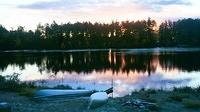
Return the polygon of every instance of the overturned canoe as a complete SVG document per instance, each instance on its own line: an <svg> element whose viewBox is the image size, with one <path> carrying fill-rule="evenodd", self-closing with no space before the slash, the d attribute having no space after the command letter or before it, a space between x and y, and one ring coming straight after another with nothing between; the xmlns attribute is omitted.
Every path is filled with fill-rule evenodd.
<svg viewBox="0 0 200 112"><path fill-rule="evenodd" d="M35 98L43 98L48 97L63 96L70 96L68 97L77 96L89 96L94 93L94 91L84 90L63 90L49 89L43 89L45 90L40 90L36 91Z"/></svg>
<svg viewBox="0 0 200 112"><path fill-rule="evenodd" d="M34 99L35 98L39 98L54 97L64 97L62 96L69 97L84 97L89 96L96 92L97 91L85 90L68 90L52 89L42 89L44 90L40 90L36 91ZM113 88L110 88L104 91L108 94L113 92Z"/></svg>

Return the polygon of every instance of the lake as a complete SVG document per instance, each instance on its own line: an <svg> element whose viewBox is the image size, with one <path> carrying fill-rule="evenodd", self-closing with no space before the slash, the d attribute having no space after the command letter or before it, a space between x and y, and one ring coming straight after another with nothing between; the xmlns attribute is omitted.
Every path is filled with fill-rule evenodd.
<svg viewBox="0 0 200 112"><path fill-rule="evenodd" d="M169 90L175 87L185 87L183 86L195 87L193 88L200 86L200 48L155 48L153 49L105 49L97 50L99 49L89 50L59 50L39 51L35 50L13 51L5 51L0 53L0 74L5 76L6 75L10 75L14 73L20 73L20 81L33 81L39 85L52 87L58 85L68 85L74 88L82 88L92 90L105 90L111 87L114 87L113 97L121 97L129 94L133 91L143 89L164 89Z"/></svg>

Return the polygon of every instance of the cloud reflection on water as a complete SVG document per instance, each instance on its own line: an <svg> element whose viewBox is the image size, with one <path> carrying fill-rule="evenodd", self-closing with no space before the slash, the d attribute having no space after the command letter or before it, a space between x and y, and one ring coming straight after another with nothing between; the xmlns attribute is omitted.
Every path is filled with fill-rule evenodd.
<svg viewBox="0 0 200 112"><path fill-rule="evenodd" d="M117 97L127 95L131 93L132 91L139 90L143 88L148 89L170 89L174 87L179 87L187 85L192 81L190 78L181 78L181 76L173 78L174 77L167 77L164 75L168 75L163 72L163 74L159 73L151 74L151 76L146 72L147 73L130 72L128 76L127 75L120 72L116 74L113 74L112 71L108 71L99 73L94 71L90 74L85 75L87 74L67 73L58 73L58 75L54 77L50 77L46 83L46 85L50 86L54 86L58 84L70 85L74 88L82 87L83 88L93 90L95 89L100 90L104 90L112 86L112 82L113 80L114 92L114 97ZM42 79L43 75L42 77L36 79ZM31 78L31 75L27 76ZM181 75L179 74L173 74L176 75Z"/></svg>
<svg viewBox="0 0 200 112"><path fill-rule="evenodd" d="M33 53L29 52L25 53L10 53L0 54L0 68L2 75L6 75L11 74L14 72L21 73L20 79L23 81L36 81L40 84L50 86L55 86L59 84L69 85L75 88L79 87L92 90L94 89L99 90L103 90L107 89L112 86L114 86L114 96L117 97L127 95L131 93L132 91L139 90L143 88L150 89L170 89L174 87L186 86L195 87L200 86L200 63L196 60L200 57L199 49L195 50L195 52L189 52L180 48L175 51L171 51L170 49L165 49L161 53L160 49L153 49L151 50L143 49L139 50L105 51L93 51L71 52L53 52L39 53L35 52Z"/></svg>

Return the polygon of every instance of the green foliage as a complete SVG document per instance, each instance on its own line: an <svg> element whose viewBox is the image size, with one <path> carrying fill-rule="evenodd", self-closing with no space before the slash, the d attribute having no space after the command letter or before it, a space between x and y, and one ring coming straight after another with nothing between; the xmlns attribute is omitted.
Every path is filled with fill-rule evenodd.
<svg viewBox="0 0 200 112"><path fill-rule="evenodd" d="M53 88L55 89L73 89L71 86L67 85L58 85Z"/></svg>
<svg viewBox="0 0 200 112"><path fill-rule="evenodd" d="M24 88L35 88L35 87L34 83L30 82L28 83L24 82L20 82L19 79L19 75L21 75L17 73L13 73L13 75L5 76L6 77L0 76L0 90L8 91L19 92Z"/></svg>
<svg viewBox="0 0 200 112"><path fill-rule="evenodd" d="M174 88L174 90L172 91L176 92L189 93L194 91L195 90L190 87L183 87L181 88Z"/></svg>
<svg viewBox="0 0 200 112"><path fill-rule="evenodd" d="M35 93L36 89L32 88L21 88L20 92L19 90L19 95L23 96L32 97L36 94Z"/></svg>
<svg viewBox="0 0 200 112"><path fill-rule="evenodd" d="M173 92L169 97L170 99L176 101L181 102L184 98L188 98L190 96L188 94L180 93L182 92L177 93Z"/></svg>
<svg viewBox="0 0 200 112"><path fill-rule="evenodd" d="M79 86L80 87L78 87L75 89L81 90L86 88L84 88Z"/></svg>
<svg viewBox="0 0 200 112"><path fill-rule="evenodd" d="M11 112L10 109L0 109L0 112Z"/></svg>
<svg viewBox="0 0 200 112"><path fill-rule="evenodd" d="M183 99L182 104L183 102L183 105L187 108L196 109L200 109L200 100L187 99Z"/></svg>
<svg viewBox="0 0 200 112"><path fill-rule="evenodd" d="M200 40L199 36L200 34L200 19L190 19L191 18L187 19L179 20L175 22L170 21L166 21L161 24L159 28L159 38L160 46L165 47L169 47L173 46L180 47L194 47L199 46Z"/></svg>
<svg viewBox="0 0 200 112"><path fill-rule="evenodd" d="M149 89L145 91L148 93L151 94L156 94L157 90L153 89Z"/></svg>
<svg viewBox="0 0 200 112"><path fill-rule="evenodd" d="M110 24L95 23L93 24L89 22L85 22L81 23L79 22L72 24L70 23L58 25L55 21L51 24L41 25L40 23L35 31L36 32L30 31L25 31L23 27L19 26L16 30L7 31L4 27L0 27L0 35L4 36L0 36L0 50L32 49L36 49L40 50L45 49L75 49L98 48L124 48L147 47L155 47L156 33L155 29L156 25L155 21L149 18L146 22L145 20L133 22L133 21L113 22Z"/></svg>
<svg viewBox="0 0 200 112"><path fill-rule="evenodd" d="M33 49L42 50L46 49L47 50L52 49L50 50L59 49L89 49L94 48L98 49L105 48L133 48L156 47L195 47L199 46L200 40L199 36L200 34L200 19L185 19L179 20L175 22L169 20L162 23L159 27L159 33L156 29L156 21L149 18L147 19L149 20L131 21L113 22L109 24L101 23L95 23L93 24L89 22L81 22L83 23L78 22L73 24L69 23L65 24L58 24L54 21L52 24L38 25L36 31L25 31L24 27L20 26L15 30L9 31L0 24L0 50L16 50Z"/></svg>
<svg viewBox="0 0 200 112"><path fill-rule="evenodd" d="M6 78L0 75L0 85L5 82L6 79L4 79Z"/></svg>

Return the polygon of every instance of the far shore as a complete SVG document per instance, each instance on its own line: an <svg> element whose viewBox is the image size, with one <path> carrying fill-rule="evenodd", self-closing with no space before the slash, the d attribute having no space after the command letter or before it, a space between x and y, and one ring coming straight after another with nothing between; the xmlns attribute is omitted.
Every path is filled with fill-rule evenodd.
<svg viewBox="0 0 200 112"><path fill-rule="evenodd" d="M37 52L35 53L39 52L43 53L54 52L78 52L93 51L111 51L109 50L116 51L129 51L150 52L171 52L169 51L174 52L183 52L196 51L200 51L200 47L156 47L154 48L113 48L97 49L65 49L67 50L61 49L46 49L40 50L36 49L32 49L16 50L0 50L0 52L4 52L7 53L11 52L15 53L20 52L30 52L32 53Z"/></svg>

